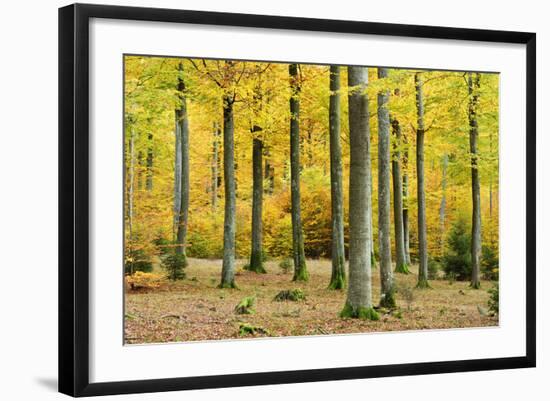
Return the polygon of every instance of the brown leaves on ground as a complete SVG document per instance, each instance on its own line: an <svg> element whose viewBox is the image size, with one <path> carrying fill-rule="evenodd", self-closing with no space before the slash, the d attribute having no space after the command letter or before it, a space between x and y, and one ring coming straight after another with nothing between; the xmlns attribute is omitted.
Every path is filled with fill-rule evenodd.
<svg viewBox="0 0 550 401"><path fill-rule="evenodd" d="M498 325L498 319L479 312L479 307L486 308L489 295L485 290L491 286L490 282L483 282L481 290L468 289L468 282L456 282L452 284L445 280L430 281L431 289L415 290L416 274L404 275L395 273L398 310L381 310L380 321L366 321L355 319L343 319L338 316L344 304L346 291L327 290L331 273L331 260L308 260L307 265L310 275L309 282L292 283L292 273L283 274L276 261L266 263L267 274L259 274L242 270L243 261L238 262L237 289L218 289L222 261L189 259L186 280L173 283L165 282L158 288L145 292L127 292L125 298L125 339L127 344L211 340L274 336L292 336L371 332L494 326ZM307 298L297 302L273 302L279 291L300 289ZM254 314L235 314L235 307L245 297L255 297ZM373 303L377 304L379 297L379 270L373 270ZM242 327L262 328L255 330L243 330Z"/></svg>

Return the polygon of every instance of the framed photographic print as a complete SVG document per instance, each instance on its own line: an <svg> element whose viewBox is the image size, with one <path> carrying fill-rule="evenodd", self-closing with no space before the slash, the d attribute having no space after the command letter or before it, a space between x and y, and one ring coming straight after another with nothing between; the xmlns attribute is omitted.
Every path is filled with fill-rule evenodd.
<svg viewBox="0 0 550 401"><path fill-rule="evenodd" d="M531 367L535 366L535 33L528 33L193 11L77 4L59 9L59 391L74 396L84 396Z"/></svg>

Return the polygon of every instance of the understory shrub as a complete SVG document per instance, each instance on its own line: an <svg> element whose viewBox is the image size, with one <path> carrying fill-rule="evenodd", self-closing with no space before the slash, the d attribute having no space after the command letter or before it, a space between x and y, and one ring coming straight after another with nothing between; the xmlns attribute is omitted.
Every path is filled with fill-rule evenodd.
<svg viewBox="0 0 550 401"><path fill-rule="evenodd" d="M162 266L167 274L167 278L172 281L181 280L185 278L185 274L184 270L187 265L187 261L185 255L172 252L162 258Z"/></svg>
<svg viewBox="0 0 550 401"><path fill-rule="evenodd" d="M143 249L135 249L130 252L125 261L125 274L131 274L137 272L150 272L153 270L153 266L151 256L146 253Z"/></svg>
<svg viewBox="0 0 550 401"><path fill-rule="evenodd" d="M499 279L499 259L497 250L489 246L484 245L482 248L482 255L481 266L483 278L487 280L498 281Z"/></svg>
<svg viewBox="0 0 550 401"><path fill-rule="evenodd" d="M286 274L290 272L293 266L293 260L290 258L285 258L279 262L279 266L284 274Z"/></svg>
<svg viewBox="0 0 550 401"><path fill-rule="evenodd" d="M433 258L429 257L428 262L428 279L430 280L434 280L439 278L439 273L441 270L441 264L439 260L439 258Z"/></svg>
<svg viewBox="0 0 550 401"><path fill-rule="evenodd" d="M209 235L202 232L194 231L196 232L189 232L187 242L186 252L189 257L209 259L207 258L221 258L223 255L223 235L221 239L213 238Z"/></svg>
<svg viewBox="0 0 550 401"><path fill-rule="evenodd" d="M465 218L459 218L453 225L448 235L447 240L448 249L442 259L442 265L447 278L452 278L461 281L469 280L471 277L471 256L470 252L471 236L465 220Z"/></svg>
<svg viewBox="0 0 550 401"><path fill-rule="evenodd" d="M490 295L488 302L488 307L490 312L494 315L498 315L499 311L499 288L498 284L496 284L487 291Z"/></svg>
<svg viewBox="0 0 550 401"><path fill-rule="evenodd" d="M162 236L158 236L153 242L156 248L158 253L161 257L169 253L171 250L173 246L173 242L169 240Z"/></svg>
<svg viewBox="0 0 550 401"><path fill-rule="evenodd" d="M162 281L162 277L157 274L138 271L133 274L125 277L127 283L132 291L135 291L143 289L151 289L158 288Z"/></svg>

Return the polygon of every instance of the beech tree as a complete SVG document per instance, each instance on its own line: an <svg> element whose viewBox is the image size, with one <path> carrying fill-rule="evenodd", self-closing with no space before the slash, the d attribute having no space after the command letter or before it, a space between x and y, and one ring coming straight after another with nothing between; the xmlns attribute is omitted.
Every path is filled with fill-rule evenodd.
<svg viewBox="0 0 550 401"><path fill-rule="evenodd" d="M154 155L154 151L153 134L149 132L148 136L149 146L148 144L146 163L146 188L149 192L153 190L153 171Z"/></svg>
<svg viewBox="0 0 550 401"><path fill-rule="evenodd" d="M405 255L405 260L407 265L411 265L410 250L410 242L409 219L409 193L408 189L409 185L408 163L409 159L409 150L408 148L409 144L406 135L403 135L403 143L404 147L403 160L403 174L402 180L403 184L402 189L403 196L402 201L402 212L403 234L404 249Z"/></svg>
<svg viewBox="0 0 550 401"><path fill-rule="evenodd" d="M129 164L127 170L127 216L128 238L126 245L128 251L126 257L129 261L130 269L130 274L134 274L133 263L133 256L132 254L134 249L133 240L134 203L134 186L135 164L135 134L134 129L132 126L129 131L130 133L128 144L128 154ZM132 122L131 118L126 119L131 127Z"/></svg>
<svg viewBox="0 0 550 401"><path fill-rule="evenodd" d="M218 194L219 180L219 142L220 130L218 122L214 122L213 125L212 136L213 134L212 143L212 149L211 172L211 184L210 188L211 192L211 204L212 212L215 213L217 209Z"/></svg>
<svg viewBox="0 0 550 401"><path fill-rule="evenodd" d="M235 218L236 208L235 168L234 153L234 124L233 107L235 99L235 94L226 90L222 98L223 110L223 144L224 148L223 155L224 181L225 198L224 221L223 256L222 269L221 288L235 288L235 238L236 222ZM225 61L231 74L232 67L230 62Z"/></svg>
<svg viewBox="0 0 550 401"><path fill-rule="evenodd" d="M367 202L371 189L370 184L371 166L370 157L364 157L370 154L370 139L368 97L366 92L368 80L368 69L364 67L356 67L348 66L349 106L350 158L349 211L349 254L349 275L347 295L345 305L341 313L341 317L347 317L378 320L379 316L372 304L371 240L372 232L369 224L368 211L372 206Z"/></svg>
<svg viewBox="0 0 550 401"><path fill-rule="evenodd" d="M194 59L189 59L196 71L215 85L221 95L221 100L223 116L223 161L224 183L224 198L225 202L224 209L223 254L220 288L236 288L235 279L235 261L236 209L236 188L235 175L236 165L235 161L234 122L234 105L236 100L238 85L245 72L246 64L242 63L242 71L236 71L236 61L226 60L222 63L217 63L215 68L211 69L203 58L201 68Z"/></svg>
<svg viewBox="0 0 550 401"><path fill-rule="evenodd" d="M175 112L176 118L176 136L179 136L179 147L180 153L179 160L181 168L179 175L180 186L179 191L180 198L179 205L179 216L177 220L176 245L176 254L181 255L183 264L186 265L186 246L188 219L189 199L189 124L187 110L186 90L184 78L184 73L183 62L178 63L178 83L177 87L179 104Z"/></svg>
<svg viewBox="0 0 550 401"><path fill-rule="evenodd" d="M477 146L479 133L478 128L477 110L479 99L480 76L479 73L468 73L468 84L469 104L468 111L470 152L471 162L472 198L472 223L471 246L471 255L472 271L471 288L480 289L480 267L481 245L481 219L480 196L480 188L478 162L479 156Z"/></svg>
<svg viewBox="0 0 550 401"><path fill-rule="evenodd" d="M299 74L299 65L290 63L289 68L291 95L289 102L290 104L290 156L291 178L291 206L293 241L294 281L307 281L309 276L306 265L304 247L304 242L301 217L300 192L300 92L301 86Z"/></svg>
<svg viewBox="0 0 550 401"><path fill-rule="evenodd" d="M442 172L441 187L442 193L439 211L440 235L440 239L441 253L444 253L445 241L445 223L447 196L446 192L447 190L447 178L448 158L448 154L445 153L442 157L441 168L442 168Z"/></svg>
<svg viewBox="0 0 550 401"><path fill-rule="evenodd" d="M395 241L396 263L395 271L399 273L408 274L409 272L405 250L403 215L403 192L401 172L401 140L402 136L401 131L401 126L398 120L395 117L392 121L392 128L394 136L394 142L392 162L392 172L394 203L394 221Z"/></svg>
<svg viewBox="0 0 550 401"><path fill-rule="evenodd" d="M262 230L263 225L262 220L263 198L263 179L262 162L263 144L262 139L254 136L253 141L252 169L253 173L252 215L252 225L251 229L252 233L251 242L252 240L250 261L246 269L252 271L259 273L266 273L263 263ZM255 126L251 129L253 133L261 131L261 127Z"/></svg>
<svg viewBox="0 0 550 401"><path fill-rule="evenodd" d="M417 194L418 210L417 214L418 222L418 245L419 267L417 288L429 288L428 277L428 262L427 239L426 214L425 188L424 177L424 135L425 131L424 120L424 107L423 86L422 73L418 72L415 75L416 104L417 114L416 141L416 157L417 179Z"/></svg>
<svg viewBox="0 0 550 401"><path fill-rule="evenodd" d="M329 289L344 289L346 280L345 275L344 230L343 198L342 175L342 156L340 134L340 66L330 66L330 86L329 119L330 155L331 196L332 222L332 274Z"/></svg>
<svg viewBox="0 0 550 401"><path fill-rule="evenodd" d="M390 229L391 225L390 206L390 121L388 104L389 100L389 91L385 88L378 93L377 101L378 105L377 111L378 121L378 229L380 264L380 274L381 286L380 305L386 307L390 308L395 306L393 277L391 255L391 234ZM378 68L378 79L382 79L387 78L388 73L386 68Z"/></svg>

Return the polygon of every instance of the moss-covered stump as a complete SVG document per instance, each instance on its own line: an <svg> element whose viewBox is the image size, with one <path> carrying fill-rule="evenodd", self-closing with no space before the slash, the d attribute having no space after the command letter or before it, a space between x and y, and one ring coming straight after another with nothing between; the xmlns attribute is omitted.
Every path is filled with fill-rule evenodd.
<svg viewBox="0 0 550 401"><path fill-rule="evenodd" d="M301 301L306 299L306 297L304 293L301 289L295 289L291 290L285 290L281 291L275 296L273 300L278 302L289 301L295 301L293 302Z"/></svg>
<svg viewBox="0 0 550 401"><path fill-rule="evenodd" d="M256 311L253 308L256 300L254 296L250 296L243 298L239 303L234 309L236 314L252 314Z"/></svg>
<svg viewBox="0 0 550 401"><path fill-rule="evenodd" d="M239 326L239 331L238 333L240 337L244 336L260 334L263 335L269 335L269 331L266 329L262 327L253 325L248 323L240 323Z"/></svg>

